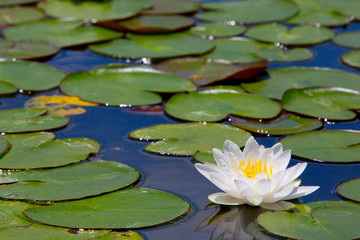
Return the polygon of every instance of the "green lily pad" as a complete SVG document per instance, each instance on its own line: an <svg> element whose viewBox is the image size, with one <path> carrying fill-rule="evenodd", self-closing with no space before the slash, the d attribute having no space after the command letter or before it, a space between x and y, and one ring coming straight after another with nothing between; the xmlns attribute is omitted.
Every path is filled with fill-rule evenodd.
<svg viewBox="0 0 360 240"><path fill-rule="evenodd" d="M283 145L284 149L291 149L293 155L304 158L320 162L345 163L360 162L360 132L352 131L328 130L323 130L321 131L314 131L302 133L285 137L280 141Z"/></svg>
<svg viewBox="0 0 360 240"><path fill-rule="evenodd" d="M119 58L165 58L182 56L203 54L215 48L212 42L202 39L199 37L184 33L173 33L171 34L143 35L127 34L127 39L120 39L109 42L89 46L90 49L97 53Z"/></svg>
<svg viewBox="0 0 360 240"><path fill-rule="evenodd" d="M36 40L23 40L18 42L14 42L10 40L4 39L0 39L0 59L32 59L46 57L51 56L59 52L60 49L56 46L48 42Z"/></svg>
<svg viewBox="0 0 360 240"><path fill-rule="evenodd" d="M244 146L247 140L252 134L238 128L222 124L212 123L202 124L204 123L183 123L181 124L163 124L145 128L139 129L130 133L131 138L143 140L160 140L145 147L145 150L162 154L182 155L183 156L192 155L197 151L205 152L210 151L214 148L222 148L224 141L228 139L236 143L241 147Z"/></svg>
<svg viewBox="0 0 360 240"><path fill-rule="evenodd" d="M5 133L33 132L36 131L48 130L60 128L66 126L70 122L70 118L62 116L49 116L45 115L47 111L46 109L27 109L18 108L14 109L8 109L0 110L0 132Z"/></svg>
<svg viewBox="0 0 360 240"><path fill-rule="evenodd" d="M74 228L89 229L118 229L147 227L164 223L172 220L186 213L190 207L188 203L179 197L169 193L153 189L129 187L122 190L99 196L80 200L61 203L57 203L51 206L34 208L27 209L25 212L26 216L39 222L51 225Z"/></svg>
<svg viewBox="0 0 360 240"><path fill-rule="evenodd" d="M34 21L42 19L46 16L45 15L43 11L37 8L33 7L11 7L7 8L1 8L0 11L0 25L3 24L18 24L26 22Z"/></svg>
<svg viewBox="0 0 360 240"><path fill-rule="evenodd" d="M305 61L310 59L313 58L313 54L310 50L303 48L296 48L285 51L282 49L278 47L273 47L271 48L267 48L259 50L257 53L259 56L271 62L290 62Z"/></svg>
<svg viewBox="0 0 360 240"><path fill-rule="evenodd" d="M203 163L208 162L208 163L217 164L214 158L212 153L210 152L203 152L197 151L199 152L196 152L193 156L194 159L199 162Z"/></svg>
<svg viewBox="0 0 360 240"><path fill-rule="evenodd" d="M42 91L51 89L57 86L66 74L62 71L54 67L39 63L35 62L21 61L0 61L0 79L1 81L9 83L4 89L2 85L1 87L2 91L0 92L4 93L3 89L14 92L14 88L11 88L10 84L19 89L26 91Z"/></svg>
<svg viewBox="0 0 360 240"><path fill-rule="evenodd" d="M360 178L357 178L353 179L343 182L336 186L336 190L338 194L347 199L354 201L360 202Z"/></svg>
<svg viewBox="0 0 360 240"><path fill-rule="evenodd" d="M330 40L335 34L331 29L323 27L305 26L296 26L290 29L288 29L285 25L273 23L274 24L267 24L257 25L251 28L247 31L245 35L250 38L261 41L268 42L277 42L286 45L308 45L321 43Z"/></svg>
<svg viewBox="0 0 360 240"><path fill-rule="evenodd" d="M230 114L243 117L261 119L267 119L276 117L281 111L281 107L277 102L263 97L229 90L206 90L192 93L183 93L177 94L171 97L166 104L164 110L165 108L166 113L176 118L189 121L219 121L225 119Z"/></svg>
<svg viewBox="0 0 360 240"><path fill-rule="evenodd" d="M240 35L246 31L246 27L237 25L230 25L211 23L200 23L190 29L191 34L206 36L211 37L228 37Z"/></svg>
<svg viewBox="0 0 360 240"><path fill-rule="evenodd" d="M83 1L63 0L47 0L40 3L39 7L45 10L47 15L58 18L84 19L93 21L116 20L123 19L131 17L136 15L142 10L152 6L147 1L141 0L123 0L101 1L81 0Z"/></svg>
<svg viewBox="0 0 360 240"><path fill-rule="evenodd" d="M196 90L196 86L186 79L166 74L148 67L134 66L118 66L114 65L109 67L106 66L95 69L90 72L79 72L71 74L63 80L60 87L63 92L69 95L73 95L78 96L84 100L110 105L133 106L155 104L163 102L161 98L158 94L149 91L160 92L169 92L192 91Z"/></svg>
<svg viewBox="0 0 360 240"><path fill-rule="evenodd" d="M309 116L333 120L350 120L356 117L356 114L349 109L360 109L360 92L352 90L340 88L333 88L311 87L313 88L294 89L290 89L285 92L282 98L283 108L288 111L298 113Z"/></svg>
<svg viewBox="0 0 360 240"><path fill-rule="evenodd" d="M344 54L341 56L341 60L346 64L353 67L360 68L360 50L355 50L357 51L352 51Z"/></svg>
<svg viewBox="0 0 360 240"><path fill-rule="evenodd" d="M331 9L344 14L355 19L356 20L360 20L360 13L359 15L360 9L360 5L359 1L355 0L335 0L330 2L325 0L321 0L322 3L323 1L323 5Z"/></svg>
<svg viewBox="0 0 360 240"><path fill-rule="evenodd" d="M9 145L6 139L3 135L1 135L0 140L0 156L4 154L9 148Z"/></svg>
<svg viewBox="0 0 360 240"><path fill-rule="evenodd" d="M28 39L44 40L52 43L60 47L68 47L109 40L120 37L124 34L96 26L83 26L83 20L63 20L47 19L39 21L26 23L6 28L2 32L5 37L12 40L17 41Z"/></svg>
<svg viewBox="0 0 360 240"><path fill-rule="evenodd" d="M335 44L345 47L354 48L360 48L360 31L351 31L353 32L348 32L340 34L336 36L332 39Z"/></svg>
<svg viewBox="0 0 360 240"><path fill-rule="evenodd" d="M230 78L233 79L246 79L251 78L259 74L265 70L268 65L266 61L261 61L239 64L233 64L229 62L217 60L190 57L171 59L160 63L155 66L159 70L188 79L198 86L202 86L207 85L211 83L223 80Z"/></svg>
<svg viewBox="0 0 360 240"><path fill-rule="evenodd" d="M141 13L145 15L169 15L182 14L186 14L195 12L200 9L200 4L195 0L184 0L180 1L176 0L147 0L152 6L153 4L152 8L143 10Z"/></svg>
<svg viewBox="0 0 360 240"><path fill-rule="evenodd" d="M273 120L265 121L258 121L243 119L241 118L231 117L231 125L242 128L249 131L259 134L274 135L283 135L302 132L308 131L320 128L324 125L321 120L316 119L300 117L293 114L284 114L279 117Z"/></svg>
<svg viewBox="0 0 360 240"><path fill-rule="evenodd" d="M24 4L29 4L38 2L40 0L2 0L0 3L1 8L3 6L19 5Z"/></svg>
<svg viewBox="0 0 360 240"><path fill-rule="evenodd" d="M126 231L128 232L112 232L106 235L101 236L93 238L91 239L96 240L143 240L143 239L140 234L136 233L138 232L130 231Z"/></svg>
<svg viewBox="0 0 360 240"><path fill-rule="evenodd" d="M207 85L209 86L205 86L204 89L220 89L231 90L241 92L245 92L245 90L244 89L239 86L241 85Z"/></svg>
<svg viewBox="0 0 360 240"><path fill-rule="evenodd" d="M281 100L283 93L287 90L293 88L301 88L317 86L332 87L338 87L352 89L360 92L360 85L358 84L360 80L360 76L357 74L339 70L327 68L309 67L286 67L282 68L272 69L268 71L269 79L252 83L242 83L241 86L249 92L264 96Z"/></svg>
<svg viewBox="0 0 360 240"><path fill-rule="evenodd" d="M0 81L0 94L12 94L17 92L18 90L13 84L6 82Z"/></svg>
<svg viewBox="0 0 360 240"><path fill-rule="evenodd" d="M75 165L67 166L60 168L56 168L41 170L31 170L12 172L3 172L0 176L0 183L7 185L0 187L0 197L6 199L40 201L59 201L77 199L93 196L123 188L138 180L140 174L134 169L126 165L117 162L101 161L81 163Z"/></svg>
<svg viewBox="0 0 360 240"><path fill-rule="evenodd" d="M25 202L0 200L0 231L4 228L22 226L28 226L33 223L33 222L24 215L24 210L28 208L37 206L37 205ZM1 234L0 232L0 236L4 236Z"/></svg>
<svg viewBox="0 0 360 240"><path fill-rule="evenodd" d="M227 2L207 3L202 4L203 8L215 11L207 11L194 15L197 19L205 21L234 21L248 24L257 23L279 21L286 19L294 15L298 11L298 7L293 1L289 0L260 0L254 1L248 0L246 1L231 1Z"/></svg>
<svg viewBox="0 0 360 240"><path fill-rule="evenodd" d="M27 169L46 168L62 166L87 159L90 154L94 154L98 152L100 148L100 144L93 140L85 138L71 138L52 140L57 136L53 133L47 132L35 132L37 133L15 134L6 134L5 137L10 144L11 147L7 153L0 158L0 169Z"/></svg>
<svg viewBox="0 0 360 240"><path fill-rule="evenodd" d="M245 63L258 61L263 59L256 54L260 49L266 48L272 46L272 45L251 40L244 38L232 38L230 39L216 39L212 41L216 46L214 50L206 54L201 56L201 57L209 59L222 59L234 63Z"/></svg>

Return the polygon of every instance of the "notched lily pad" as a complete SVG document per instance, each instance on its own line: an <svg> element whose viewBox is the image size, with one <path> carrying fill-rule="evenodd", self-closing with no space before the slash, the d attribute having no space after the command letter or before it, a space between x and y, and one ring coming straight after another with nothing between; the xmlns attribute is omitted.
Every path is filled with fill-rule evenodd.
<svg viewBox="0 0 360 240"><path fill-rule="evenodd" d="M37 133L15 134L8 134L4 135L11 147L7 153L0 158L0 169L27 169L46 168L62 166L87 159L90 154L96 154L100 148L100 144L96 141L85 138L73 138L59 139L53 140L56 136L55 134L48 132L35 132Z"/></svg>
<svg viewBox="0 0 360 240"><path fill-rule="evenodd" d="M259 56L271 62L292 62L305 61L310 59L313 58L313 54L310 50L303 48L297 48L285 50L278 47L274 47L270 48L260 49L257 53Z"/></svg>
<svg viewBox="0 0 360 240"><path fill-rule="evenodd" d="M247 132L238 128L222 124L212 123L202 124L204 123L184 123L182 124L163 124L145 128L139 129L130 133L131 138L143 140L160 140L145 147L145 150L162 154L182 155L183 156L192 155L197 151L207 152L212 150L214 148L222 148L224 142L227 138L240 146L244 146L246 141L251 135Z"/></svg>
<svg viewBox="0 0 360 240"><path fill-rule="evenodd" d="M352 163L360 161L360 132L354 131L326 130L314 131L302 133L285 137L280 141L285 149L291 149L293 155L319 162L342 163Z"/></svg>
<svg viewBox="0 0 360 240"><path fill-rule="evenodd" d="M341 183L336 186L336 190L338 194L345 198L353 201L360 202L360 178L355 178Z"/></svg>
<svg viewBox="0 0 360 240"><path fill-rule="evenodd" d="M190 93L183 93L177 94L171 97L166 104L164 110L165 108L166 113L176 118L189 121L219 121L225 119L229 114L243 117L261 119L267 119L276 117L281 112L281 107L277 102L263 97L229 90L217 90L207 90Z"/></svg>
<svg viewBox="0 0 360 240"><path fill-rule="evenodd" d="M355 50L357 51L352 51L344 54L341 56L341 60L346 64L352 67L360 68L360 50Z"/></svg>
<svg viewBox="0 0 360 240"><path fill-rule="evenodd" d="M0 11L0 27L1 25L12 24L18 24L26 22L34 21L42 19L46 16L45 15L43 11L37 8L33 7L9 7L7 8L1 8ZM0 3L0 7L1 5L3 3Z"/></svg>
<svg viewBox="0 0 360 240"><path fill-rule="evenodd" d="M332 39L335 44L345 47L352 48L360 48L360 31L350 31L352 32L347 32L340 34L336 36Z"/></svg>
<svg viewBox="0 0 360 240"><path fill-rule="evenodd" d="M149 15L168 15L183 14L187 14L195 12L200 9L200 4L195 0L184 0L180 1L176 0L147 0L152 6L151 8L143 10L140 14Z"/></svg>
<svg viewBox="0 0 360 240"><path fill-rule="evenodd" d="M200 23L190 29L191 34L199 35L203 36L212 37L230 37L239 35L245 32L246 31L246 27L238 25L231 25L212 23Z"/></svg>

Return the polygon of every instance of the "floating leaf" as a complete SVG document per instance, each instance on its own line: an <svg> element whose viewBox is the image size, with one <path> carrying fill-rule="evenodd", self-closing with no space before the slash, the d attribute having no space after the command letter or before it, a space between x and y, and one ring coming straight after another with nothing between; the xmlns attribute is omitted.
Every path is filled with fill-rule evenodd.
<svg viewBox="0 0 360 240"><path fill-rule="evenodd" d="M10 7L8 8L1 8L0 11L0 25L3 24L16 24L33 21L39 20L45 17L45 15L43 11L37 8L33 7ZM1 3L0 3L1 6L3 4Z"/></svg>
<svg viewBox="0 0 360 240"><path fill-rule="evenodd" d="M3 172L0 176L0 183L7 185L0 187L0 198L19 200L44 201L61 201L66 200L79 199L104 193L116 190L127 186L138 180L140 173L127 165L116 162L104 161L92 161L94 162L81 163L65 167L40 170L31 170L12 172Z"/></svg>
<svg viewBox="0 0 360 240"><path fill-rule="evenodd" d="M200 35L211 37L227 37L236 36L241 34L245 32L246 28L244 26L234 25L230 25L211 23L200 23L190 29L191 34Z"/></svg>
<svg viewBox="0 0 360 240"><path fill-rule="evenodd" d="M9 146L9 145L6 139L3 135L1 135L0 140L0 156L2 155L8 150Z"/></svg>
<svg viewBox="0 0 360 240"><path fill-rule="evenodd" d="M200 4L195 0L184 0L180 1L174 0L146 0L153 5L152 8L143 10L141 13L147 15L169 15L182 14L186 14L195 12L200 9Z"/></svg>
<svg viewBox="0 0 360 240"><path fill-rule="evenodd" d="M48 132L35 132L37 133L15 134L6 134L5 137L11 146L10 150L5 155L0 158L0 169L24 169L47 168L67 165L68 164L78 162L87 159L90 154L94 154L98 152L100 147L99 143L93 140L85 138L70 138L53 140L56 136L55 134Z"/></svg>
<svg viewBox="0 0 360 240"><path fill-rule="evenodd" d="M222 124L212 123L202 124L204 123L185 123L181 124L163 124L145 128L139 129L130 133L131 138L143 140L161 140L146 146L145 150L162 154L183 155L192 155L197 151L205 152L210 151L214 148L222 148L224 142L227 138L240 146L244 146L246 141L251 135L247 132L238 128Z"/></svg>
<svg viewBox="0 0 360 240"><path fill-rule="evenodd" d="M360 160L360 132L351 131L329 130L324 130L320 131L314 131L302 133L285 137L280 141L283 145L284 149L291 149L293 155L300 157L309 159L320 162L346 163L359 162Z"/></svg>
<svg viewBox="0 0 360 240"><path fill-rule="evenodd" d="M341 60L346 64L353 67L360 68L360 50L355 50L357 51L352 51L344 54L341 56Z"/></svg>
<svg viewBox="0 0 360 240"><path fill-rule="evenodd" d="M0 110L0 132L7 133L31 132L38 131L54 129L60 128L66 126L70 122L69 118L61 116L53 116L45 115L47 111L46 109L27 109L18 108L14 109L8 109Z"/></svg>
<svg viewBox="0 0 360 240"><path fill-rule="evenodd" d="M334 43L344 47L355 48L360 48L360 31L350 31L352 32L347 32L337 35L332 39Z"/></svg>
<svg viewBox="0 0 360 240"><path fill-rule="evenodd" d="M169 193L153 189L129 187L125 189L96 197L61 203L57 203L51 206L45 207L32 208L25 211L26 216L34 220L51 225L74 228L89 229L103 229L136 228L152 226L167 222L176 218L184 214L190 207L188 203L179 197Z"/></svg>
<svg viewBox="0 0 360 240"><path fill-rule="evenodd" d="M304 48L296 48L285 51L282 49L278 47L274 47L270 48L260 49L257 53L259 56L269 61L274 62L292 62L303 61L311 59L313 57L313 53L309 50Z"/></svg>
<svg viewBox="0 0 360 240"><path fill-rule="evenodd" d="M183 93L177 94L171 97L166 104L164 110L165 108L166 113L176 118L189 121L219 121L225 119L230 114L244 117L260 119L266 119L275 117L281 112L281 106L276 102L263 97L229 90L223 90L207 90L191 93Z"/></svg>
<svg viewBox="0 0 360 240"><path fill-rule="evenodd" d="M254 1L248 0L237 2L235 1L211 3L206 3L202 4L203 8L215 11L207 11L194 15L197 19L205 21L234 21L248 24L257 23L278 21L286 19L292 16L297 12L298 8L294 2L290 0L260 0Z"/></svg>
<svg viewBox="0 0 360 240"><path fill-rule="evenodd" d="M196 152L193 156L194 159L199 162L203 163L208 162L213 164L217 164L214 158L212 153L210 152L198 152L200 151Z"/></svg>
<svg viewBox="0 0 360 240"><path fill-rule="evenodd" d="M130 231L126 231L128 232L112 232L106 235L101 236L93 238L91 239L96 240L143 240L143 239L140 234L136 233L138 232Z"/></svg>
<svg viewBox="0 0 360 240"><path fill-rule="evenodd" d="M339 194L343 197L350 200L360 202L360 178L356 178L354 179L353 179L343 182L336 186L336 190L338 194Z"/></svg>
<svg viewBox="0 0 360 240"><path fill-rule="evenodd" d="M231 117L231 125L233 125L258 134L275 135L283 135L302 132L313 130L322 127L323 125L322 121L315 119L300 117L293 114L284 114L279 117L273 120L265 121L257 121L244 119L233 117Z"/></svg>
<svg viewBox="0 0 360 240"><path fill-rule="evenodd" d="M8 6L13 5L28 4L35 3L39 1L40 0L3 0L0 2L0 6Z"/></svg>
<svg viewBox="0 0 360 240"><path fill-rule="evenodd" d="M359 1L355 0L334 0L330 2L325 0L321 0L322 4L324 7L335 11L335 12L339 12L344 14L356 20L360 20L360 13L359 15L360 9L360 5Z"/></svg>
<svg viewBox="0 0 360 240"><path fill-rule="evenodd" d="M224 80L229 78L236 79L246 79L251 78L259 74L265 70L267 66L267 61L260 61L248 63L238 64L231 64L230 62L215 60L191 57L181 58L171 59L160 63L155 66L159 70L188 79L198 86L202 86L207 85L214 82Z"/></svg>
<svg viewBox="0 0 360 240"><path fill-rule="evenodd" d="M277 42L286 45L305 45L316 44L324 42L330 40L335 35L333 31L329 28L309 26L296 26L290 29L288 29L285 25L274 23L272 24L266 24L258 25L254 26L247 31L245 35L250 38L261 41L268 42Z"/></svg>
<svg viewBox="0 0 360 240"><path fill-rule="evenodd" d="M0 94L12 94L17 92L18 90L13 84L6 82L0 81Z"/></svg>
<svg viewBox="0 0 360 240"><path fill-rule="evenodd" d="M39 91L48 90L57 86L66 74L62 71L54 67L39 63L35 62L21 61L0 61L0 77L1 81L14 85L14 87L27 91ZM8 90L14 92L14 88L12 90L9 86ZM3 93L5 91L0 91Z"/></svg>
<svg viewBox="0 0 360 240"><path fill-rule="evenodd" d="M119 65L114 65L109 67L106 66L95 69L90 72L77 72L70 75L63 80L60 87L63 92L70 95L78 96L84 100L111 105L132 106L154 104L162 102L161 97L157 94L148 91L161 92L195 91L196 87L190 81L179 77L166 74L148 67L134 66L135 67Z"/></svg>
<svg viewBox="0 0 360 240"><path fill-rule="evenodd" d="M51 42L60 47L67 47L81 45L89 43L99 42L114 39L122 36L122 33L95 26L83 26L83 21L79 20L64 20L46 19L41 21L31 22L9 27L3 30L3 34L6 38L18 41L28 39L44 40L45 41Z"/></svg>
<svg viewBox="0 0 360 240"><path fill-rule="evenodd" d="M0 200L0 230L1 232L1 229L11 227L24 226L24 227L29 225L33 222L24 215L24 210L30 207L34 207L38 205L25 202ZM4 236L0 232L0 237Z"/></svg>
<svg viewBox="0 0 360 240"><path fill-rule="evenodd" d="M127 39L120 39L109 42L89 46L90 49L97 53L107 55L118 58L163 58L203 54L213 49L214 45L209 41L202 39L199 37L184 33L173 33L171 34L143 35L127 34Z"/></svg>
<svg viewBox="0 0 360 240"><path fill-rule="evenodd" d="M360 91L360 85L358 84L360 80L360 75L335 69L312 67L287 67L283 68L272 69L268 71L269 79L252 83L242 83L241 86L249 92L264 96L281 100L283 93L290 88L301 88L317 86L346 88Z"/></svg>

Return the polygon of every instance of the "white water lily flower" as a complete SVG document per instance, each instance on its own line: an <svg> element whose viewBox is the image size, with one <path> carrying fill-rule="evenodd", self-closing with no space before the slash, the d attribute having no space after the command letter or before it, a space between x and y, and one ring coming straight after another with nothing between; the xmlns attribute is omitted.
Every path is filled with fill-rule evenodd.
<svg viewBox="0 0 360 240"><path fill-rule="evenodd" d="M212 202L224 205L235 205L248 204L252 206L260 206L267 209L278 210L286 209L294 206L294 204L284 201L301 197L309 194L320 188L317 186L304 186L300 187L300 179L295 180L303 172L308 163L300 163L287 169L291 156L291 150L283 151L282 144L278 143L270 148L266 148L262 145L259 145L252 136L247 141L243 153L236 144L226 139L224 145L224 153L218 149L213 149L213 154L217 165L209 163L199 164L201 163L194 164L198 171L210 181L224 192L211 194L208 198Z"/></svg>

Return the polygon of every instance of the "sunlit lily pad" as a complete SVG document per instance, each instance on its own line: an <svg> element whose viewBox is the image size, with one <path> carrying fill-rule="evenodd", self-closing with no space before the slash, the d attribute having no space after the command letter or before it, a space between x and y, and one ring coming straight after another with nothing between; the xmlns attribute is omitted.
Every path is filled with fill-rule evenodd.
<svg viewBox="0 0 360 240"><path fill-rule="evenodd" d="M47 224L57 226L86 229L103 229L136 228L152 226L167 222L176 218L187 212L190 206L186 201L175 195L165 192L153 189L129 187L125 189L96 197L80 200L61 203L57 203L51 206L45 207L32 208L25 211L25 215L36 221Z"/></svg>
<svg viewBox="0 0 360 240"><path fill-rule="evenodd" d="M188 79L198 86L202 86L207 85L214 82L219 81L230 78L235 79L244 79L251 78L257 75L265 70L268 65L266 61L261 61L239 64L233 64L229 62L217 60L189 57L185 58L181 58L171 59L160 63L155 66L159 70Z"/></svg>
<svg viewBox="0 0 360 240"><path fill-rule="evenodd" d="M0 156L2 155L8 150L9 146L8 142L4 136L2 135L1 134L0 141Z"/></svg>
<svg viewBox="0 0 360 240"><path fill-rule="evenodd" d="M160 92L169 92L194 91L196 86L186 79L171 75L166 74L148 67L134 66L133 67L120 65L118 66L115 65L111 67L101 67L89 72L79 72L71 74L63 80L60 87L63 92L69 95L79 96L83 100L112 105L131 106L155 104L162 102L162 98L157 94L149 91Z"/></svg>
<svg viewBox="0 0 360 240"><path fill-rule="evenodd" d="M356 0L335 0L331 1L321 0L321 1L325 7L325 8L329 8L338 12L340 12L348 16L350 16L356 20L360 20L360 2Z"/></svg>
<svg viewBox="0 0 360 240"><path fill-rule="evenodd" d="M93 238L91 239L94 240L143 240L143 239L139 233L132 231L127 231L125 232L112 232L108 234L101 236Z"/></svg>
<svg viewBox="0 0 360 240"><path fill-rule="evenodd" d="M341 60L346 64L353 67L360 68L360 50L355 50L357 51L352 51L344 54L344 55L341 56Z"/></svg>
<svg viewBox="0 0 360 240"><path fill-rule="evenodd" d="M0 94L12 94L17 92L18 90L13 84L6 82L0 81Z"/></svg>
<svg viewBox="0 0 360 240"><path fill-rule="evenodd" d="M355 48L360 48L360 31L353 31L349 32L346 32L338 35L333 38L333 42L339 45L344 47Z"/></svg>
<svg viewBox="0 0 360 240"><path fill-rule="evenodd" d="M217 164L213 156L213 153L209 152L198 152L200 151L196 152L193 156L194 159L199 162L203 163L208 162L213 164Z"/></svg>
<svg viewBox="0 0 360 240"><path fill-rule="evenodd" d="M127 39L120 39L105 43L90 45L90 49L98 53L119 58L164 58L182 56L203 54L215 48L212 42L202 39L199 37L184 33L173 33L174 34L141 35L127 34Z"/></svg>
<svg viewBox="0 0 360 240"><path fill-rule="evenodd" d="M280 113L281 107L277 102L263 97L229 90L206 90L192 93L183 93L177 94L171 97L166 104L164 110L165 108L166 113L176 118L189 121L217 121L225 119L230 114L250 118L263 119L274 118Z"/></svg>
<svg viewBox="0 0 360 240"><path fill-rule="evenodd" d="M224 142L227 138L240 146L244 146L246 141L251 135L247 132L238 128L222 124L212 123L202 124L204 123L184 123L182 124L165 124L139 129L130 133L130 137L143 140L160 140L145 147L145 150L162 154L183 155L192 155L197 151L207 152L212 150L214 148L222 148Z"/></svg>
<svg viewBox="0 0 360 240"><path fill-rule="evenodd" d="M61 0L47 0L40 3L39 7L43 8L46 11L47 15L57 18L83 19L97 21L112 20L123 19L131 17L136 15L142 10L152 6L147 1L141 0L123 0L101 1L81 0L83 1Z"/></svg>
<svg viewBox="0 0 360 240"><path fill-rule="evenodd" d="M136 181L140 176L139 172L128 166L117 162L103 161L92 161L94 162L81 163L60 168L54 168L42 170L31 170L12 172L3 172L0 176L0 184L7 184L4 186L0 187L0 197L6 199L40 201L60 201L74 199L80 199L86 197L97 195L126 187Z"/></svg>
<svg viewBox="0 0 360 240"><path fill-rule="evenodd" d="M45 15L43 11L37 8L33 7L11 7L9 8L1 8L0 11L0 25L5 24L17 24L26 22L39 20L45 17ZM0 5L2 4L1 2Z"/></svg>
<svg viewBox="0 0 360 240"><path fill-rule="evenodd" d="M258 55L267 60L273 62L290 62L305 61L310 59L313 57L313 53L309 50L304 48L298 48L290 49L286 51L278 47L271 47L273 48L268 48L262 49L257 52Z"/></svg>
<svg viewBox="0 0 360 240"><path fill-rule="evenodd" d="M353 179L343 182L336 186L336 190L338 194L339 194L343 197L350 200L360 202L360 178L356 178L354 179Z"/></svg>
<svg viewBox="0 0 360 240"><path fill-rule="evenodd" d="M7 153L0 158L0 169L28 169L45 168L61 166L81 161L87 159L90 154L94 154L98 152L100 147L99 143L93 140L85 138L73 138L59 139L53 140L56 136L55 134L48 132L35 132L37 133L15 134L6 134L5 136L11 147Z"/></svg>
<svg viewBox="0 0 360 240"><path fill-rule="evenodd" d="M0 229L6 228L8 227L27 226L33 222L29 219L23 214L23 211L28 208L37 206L37 205L25 202L0 200ZM1 232L0 236L2 236Z"/></svg>
<svg viewBox="0 0 360 240"><path fill-rule="evenodd" d="M283 68L272 69L268 71L269 79L264 80L251 83L242 83L241 86L248 91L260 95L281 100L280 99L285 91L291 88L301 88L317 86L332 87L341 87L360 91L360 75L335 69L325 68L299 67L287 67Z"/></svg>
<svg viewBox="0 0 360 240"><path fill-rule="evenodd" d="M207 21L233 21L250 24L255 23L278 21L286 19L292 16L297 12L298 8L294 2L290 0L258 0L256 1L248 0L246 1L232 1L226 2L206 3L202 4L203 8L215 11L206 11L195 15L196 19Z"/></svg>
<svg viewBox="0 0 360 240"><path fill-rule="evenodd" d="M0 2L0 6L8 6L13 5L28 4L35 3L39 1L40 0L3 0Z"/></svg>
<svg viewBox="0 0 360 240"><path fill-rule="evenodd" d="M0 59L32 59L46 57L56 54L60 49L56 46L48 42L37 40L23 40L18 42L14 42L11 40L4 39L0 39Z"/></svg>
<svg viewBox="0 0 360 240"><path fill-rule="evenodd" d="M211 37L227 37L236 36L241 34L245 32L246 28L247 27L236 25L217 24L215 23L200 23L190 29L190 32L193 34Z"/></svg>
<svg viewBox="0 0 360 240"><path fill-rule="evenodd" d="M233 125L258 134L275 135L282 135L303 132L313 130L322 127L323 125L322 121L316 119L300 117L293 114L284 114L279 117L273 120L265 121L260 121L250 120L233 117L231 117L231 124Z"/></svg>
<svg viewBox="0 0 360 240"><path fill-rule="evenodd" d="M360 132L352 131L328 130L321 131L314 131L302 133L285 137L280 141L285 149L291 149L293 155L300 157L309 159L320 162L348 163L360 161Z"/></svg>
<svg viewBox="0 0 360 240"><path fill-rule="evenodd" d="M122 33L117 32L96 26L83 26L83 21L79 20L72 20L74 21L64 20L46 19L41 21L31 22L9 27L3 30L3 34L6 38L18 41L28 39L44 40L52 43L60 47L67 47L81 45L89 43L99 42L114 39L122 36Z"/></svg>
<svg viewBox="0 0 360 240"><path fill-rule="evenodd" d="M199 9L200 9L200 4L195 0L180 0L182 1L174 0L147 0L152 6L152 8L143 10L141 13L143 14L150 15L166 15L185 14L195 12Z"/></svg>
<svg viewBox="0 0 360 240"><path fill-rule="evenodd" d="M258 25L254 26L247 31L245 35L250 38L261 41L268 42L277 42L286 45L305 45L316 44L324 42L330 40L335 35L333 31L329 28L309 26L296 26L290 29L288 29L285 25L273 23L274 24L266 24Z"/></svg>

